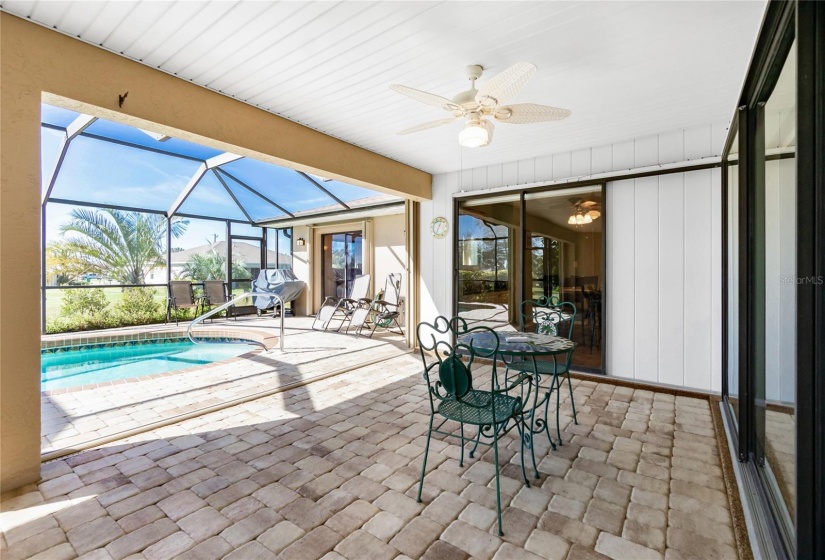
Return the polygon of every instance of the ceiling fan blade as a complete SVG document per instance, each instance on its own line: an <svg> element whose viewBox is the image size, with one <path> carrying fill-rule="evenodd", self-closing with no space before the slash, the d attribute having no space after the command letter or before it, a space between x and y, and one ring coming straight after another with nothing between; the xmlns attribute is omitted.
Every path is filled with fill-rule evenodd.
<svg viewBox="0 0 825 560"><path fill-rule="evenodd" d="M481 104L489 107L497 104L500 105L517 95L526 85L536 72L536 66L530 63L519 63L498 74L484 83L479 90L476 96L476 100Z"/></svg>
<svg viewBox="0 0 825 560"><path fill-rule="evenodd" d="M404 135L444 125L450 124L456 121L460 117L454 117L425 123L403 130L397 133L399 135Z"/></svg>
<svg viewBox="0 0 825 560"><path fill-rule="evenodd" d="M516 104L498 108L494 116L495 120L500 122L514 124L525 124L539 122L556 121L565 119L572 114L570 110L535 104L526 103L528 104Z"/></svg>
<svg viewBox="0 0 825 560"><path fill-rule="evenodd" d="M416 101L442 108L449 111L461 110L461 107L457 105L450 100L444 97L401 85L394 84L389 87L394 91L402 94Z"/></svg>

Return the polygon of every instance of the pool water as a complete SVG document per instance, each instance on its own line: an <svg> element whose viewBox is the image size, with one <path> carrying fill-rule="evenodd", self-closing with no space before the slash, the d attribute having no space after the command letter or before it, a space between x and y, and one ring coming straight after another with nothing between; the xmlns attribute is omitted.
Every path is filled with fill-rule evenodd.
<svg viewBox="0 0 825 560"><path fill-rule="evenodd" d="M235 357L253 350L256 346L249 344L227 343L208 343L194 344L188 341L162 342L148 344L93 346L54 352L41 353L41 391L75 387L83 385L125 379L186 369Z"/></svg>

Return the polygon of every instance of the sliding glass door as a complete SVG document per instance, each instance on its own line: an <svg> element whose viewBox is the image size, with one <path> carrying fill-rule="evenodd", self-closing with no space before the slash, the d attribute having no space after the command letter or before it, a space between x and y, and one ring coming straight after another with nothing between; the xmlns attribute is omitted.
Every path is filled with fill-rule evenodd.
<svg viewBox="0 0 825 560"><path fill-rule="evenodd" d="M481 199L460 203L458 223L458 244L456 248L457 283L457 313L472 324L486 326L496 329L510 329L519 322L516 313L516 295L515 285L511 280L515 275L515 248L520 229L519 195L494 199Z"/></svg>
<svg viewBox="0 0 825 560"><path fill-rule="evenodd" d="M760 326L764 325L754 342L757 360L754 364L755 382L755 456L766 480L776 491L780 508L793 522L795 495L795 453L796 313L796 164L795 157L796 135L796 52L793 44L786 57L776 84L765 103L757 106L756 148L760 150L754 162L757 166L755 228L756 236L754 317Z"/></svg>
<svg viewBox="0 0 825 560"><path fill-rule="evenodd" d="M362 244L363 236L361 231L326 234L322 235L322 283L323 289L322 298L328 298L339 299L351 296L352 288L355 278L363 273L363 265Z"/></svg>
<svg viewBox="0 0 825 560"><path fill-rule="evenodd" d="M572 363L579 370L602 372L604 347L603 339L604 237L604 205L603 186L599 184L585 187L535 190L492 197L476 197L458 203L458 226L456 252L456 309L458 314L474 325L484 325L500 330L519 330L525 327L522 316L522 302L542 298L565 303L576 312L571 337L577 344Z"/></svg>
<svg viewBox="0 0 825 560"><path fill-rule="evenodd" d="M814 2L770 2L737 111L737 117L723 156L723 230L726 234L725 253L723 366L725 370L723 394L728 430L737 452L739 479L748 515L754 526L755 557L825 558L825 514L823 510L825 467L825 379L823 369L825 298L822 294L825 269L823 222L825 203L825 110L821 101L825 96L825 5Z"/></svg>

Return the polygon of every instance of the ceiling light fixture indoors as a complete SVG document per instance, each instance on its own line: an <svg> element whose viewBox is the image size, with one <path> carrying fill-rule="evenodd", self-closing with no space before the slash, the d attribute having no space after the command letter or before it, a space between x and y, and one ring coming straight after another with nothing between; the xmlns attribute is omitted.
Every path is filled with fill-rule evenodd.
<svg viewBox="0 0 825 560"><path fill-rule="evenodd" d="M477 90L474 84L484 71L481 65L470 65L465 68L465 72L471 83L470 89L462 92L450 99L434 94L395 84L389 88L422 103L438 107L451 113L451 117L422 124L400 131L398 135L404 135L452 123L463 118L466 124L459 134L459 145L466 147L484 147L492 142L493 123L484 117L500 122L512 124L523 124L561 120L566 118L571 114L569 110L531 103L504 105L505 102L514 97L523 89L536 72L536 65L522 62L510 67L487 81Z"/></svg>
<svg viewBox="0 0 825 560"><path fill-rule="evenodd" d="M585 208L589 206L595 206L597 203L590 201L582 203L576 203L574 213L569 218L567 223L570 225L579 226L592 223L592 222L600 217L602 213L598 210L594 209L585 212Z"/></svg>

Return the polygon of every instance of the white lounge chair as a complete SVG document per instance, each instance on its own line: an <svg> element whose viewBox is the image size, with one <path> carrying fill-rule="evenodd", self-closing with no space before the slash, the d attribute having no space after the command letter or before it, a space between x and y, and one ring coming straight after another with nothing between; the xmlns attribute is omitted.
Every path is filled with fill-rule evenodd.
<svg viewBox="0 0 825 560"><path fill-rule="evenodd" d="M365 306L369 306L372 300L367 298L370 284L370 275L356 276L349 297L345 297L337 300L331 297L327 297L317 313L312 325L313 330L328 330L332 322L336 320L341 322L335 330L339 331L344 324L351 321L355 311Z"/></svg>

